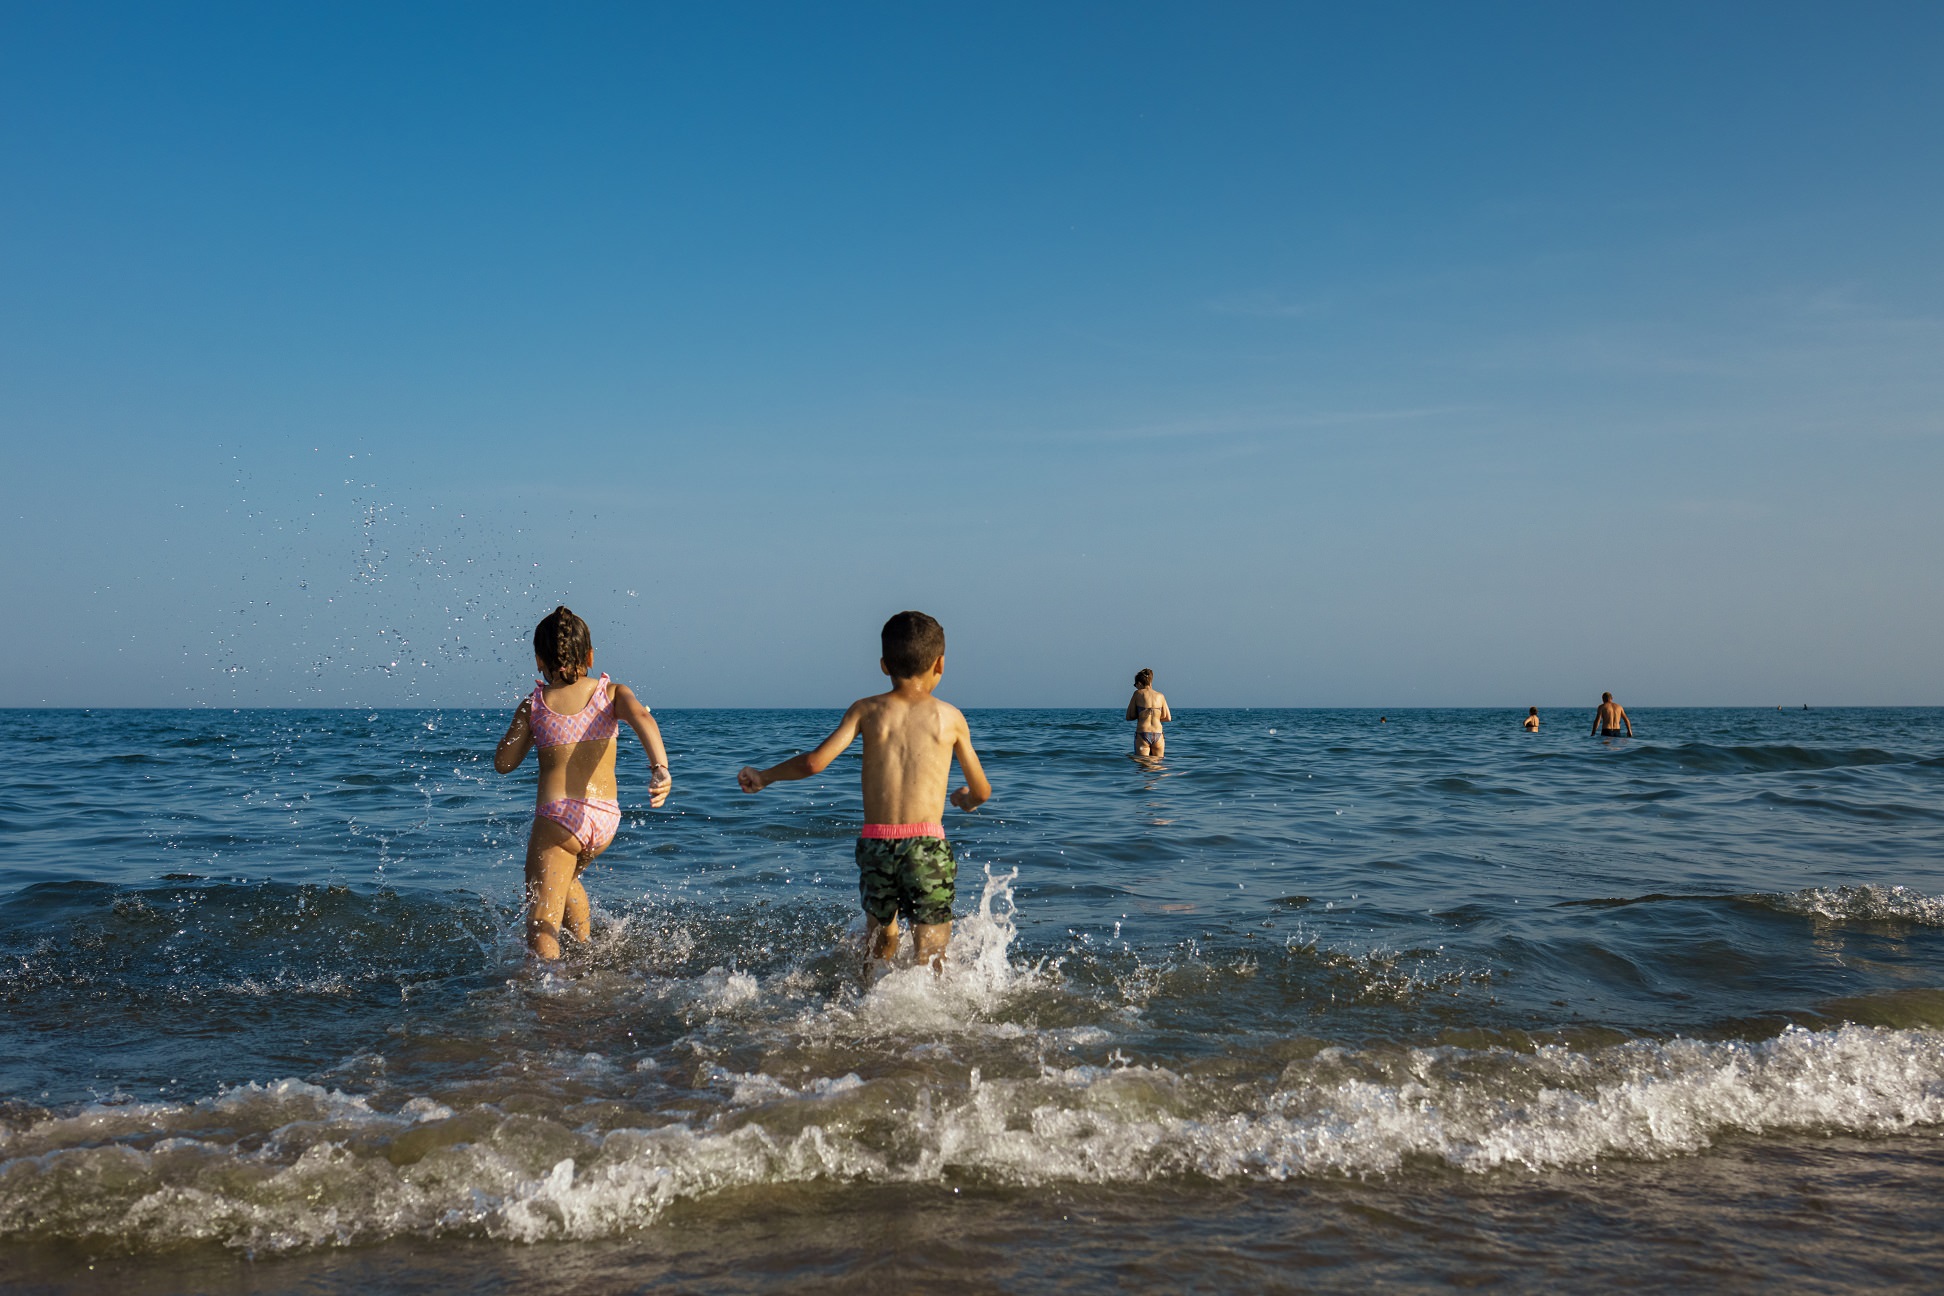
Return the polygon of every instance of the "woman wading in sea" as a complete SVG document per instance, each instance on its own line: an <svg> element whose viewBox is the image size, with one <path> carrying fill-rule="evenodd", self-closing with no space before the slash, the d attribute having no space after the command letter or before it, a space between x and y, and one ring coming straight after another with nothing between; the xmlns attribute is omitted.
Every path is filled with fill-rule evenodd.
<svg viewBox="0 0 1944 1296"><path fill-rule="evenodd" d="M1135 755L1137 759L1158 760L1164 755L1165 741L1162 726L1173 719L1164 695L1152 687L1154 672L1144 667L1135 677L1135 691L1126 709L1126 719L1135 722Z"/></svg>

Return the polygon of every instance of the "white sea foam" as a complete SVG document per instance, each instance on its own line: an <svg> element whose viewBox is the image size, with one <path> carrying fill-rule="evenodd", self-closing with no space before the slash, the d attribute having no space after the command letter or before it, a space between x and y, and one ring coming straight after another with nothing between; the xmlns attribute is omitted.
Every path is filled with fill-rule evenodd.
<svg viewBox="0 0 1944 1296"><path fill-rule="evenodd" d="M1651 1159L1701 1152L1725 1132L1879 1135L1944 1124L1944 1032L1848 1026L1823 1032L1794 1029L1766 1042L1640 1041L1597 1050L1327 1049L1255 1084L1206 1080L1157 1067L1072 1067L998 1078L824 1077L791 1084L766 1075L717 1073L731 1105L712 1122L598 1132L481 1108L459 1118L429 1099L386 1114L360 1098L293 1081L242 1087L201 1103L110 1106L44 1120L0 1142L0 1231L7 1235L84 1237L140 1245L206 1239L255 1250L289 1250L412 1234L486 1235L522 1241L610 1236L649 1223L671 1202L755 1185L818 1179L922 1184L965 1175L1018 1184L1134 1182L1188 1174L1222 1178L1395 1174L1422 1163L1468 1172L1581 1167L1616 1157Z"/></svg>
<svg viewBox="0 0 1944 1296"><path fill-rule="evenodd" d="M1028 1029L996 1019L1007 1000L1021 990L1040 984L1044 977L1040 966L1015 966L1007 957L1016 935L1012 887L1018 869L997 875L986 865L982 890L976 909L968 917L956 920L941 970L906 962L877 978L863 994L805 1011L796 1027L807 1038L975 1034L1020 1035ZM913 952L908 932L901 946L901 956L908 960Z"/></svg>
<svg viewBox="0 0 1944 1296"><path fill-rule="evenodd" d="M1887 887L1865 884L1809 888L1792 893L1753 897L1781 911L1833 920L1900 921L1930 926L1944 926L1944 897L1929 896L1900 885Z"/></svg>
<svg viewBox="0 0 1944 1296"><path fill-rule="evenodd" d="M745 972L716 967L687 983L685 991L690 1002L710 1015L726 1014L754 1005L760 997L760 988L755 976Z"/></svg>

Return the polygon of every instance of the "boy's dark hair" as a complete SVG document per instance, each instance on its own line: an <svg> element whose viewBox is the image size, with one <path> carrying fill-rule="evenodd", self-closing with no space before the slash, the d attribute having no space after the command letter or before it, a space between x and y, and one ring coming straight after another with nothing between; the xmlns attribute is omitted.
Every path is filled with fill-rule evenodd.
<svg viewBox="0 0 1944 1296"><path fill-rule="evenodd" d="M894 679L912 678L926 673L945 652L945 636L941 625L929 615L916 611L902 611L884 623L881 633L882 657L884 665Z"/></svg>
<svg viewBox="0 0 1944 1296"><path fill-rule="evenodd" d="M1154 677L1153 669L1143 668L1134 676L1134 684L1137 689L1149 687Z"/></svg>
<svg viewBox="0 0 1944 1296"><path fill-rule="evenodd" d="M544 665L567 683L574 683L584 672L592 649L591 634L586 622L561 604L537 625L533 637L534 651Z"/></svg>

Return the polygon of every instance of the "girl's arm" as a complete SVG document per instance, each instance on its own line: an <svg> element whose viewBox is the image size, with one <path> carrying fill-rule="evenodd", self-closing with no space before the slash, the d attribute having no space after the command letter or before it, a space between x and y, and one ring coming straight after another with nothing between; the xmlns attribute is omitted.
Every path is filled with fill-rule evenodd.
<svg viewBox="0 0 1944 1296"><path fill-rule="evenodd" d="M509 726L499 743L494 756L494 766L497 772L503 774L511 772L521 764L533 745L533 736L530 723L530 699L522 699Z"/></svg>
<svg viewBox="0 0 1944 1296"><path fill-rule="evenodd" d="M1139 700L1139 694L1137 691L1130 700L1126 712L1125 718L1130 721L1137 720L1137 704Z"/></svg>
<svg viewBox="0 0 1944 1296"><path fill-rule="evenodd" d="M650 762L649 794L651 808L659 808L666 800L672 788L668 759L658 724L649 710L626 685L614 685L612 695L616 714L632 728L639 739Z"/></svg>

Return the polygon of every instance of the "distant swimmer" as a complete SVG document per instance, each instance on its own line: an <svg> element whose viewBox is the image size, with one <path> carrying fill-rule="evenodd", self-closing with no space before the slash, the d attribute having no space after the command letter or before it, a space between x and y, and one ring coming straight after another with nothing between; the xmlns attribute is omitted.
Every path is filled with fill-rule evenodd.
<svg viewBox="0 0 1944 1296"><path fill-rule="evenodd" d="M1540 727L1540 719L1536 706L1529 708L1529 713L1523 722L1523 729L1528 732L1537 732Z"/></svg>
<svg viewBox="0 0 1944 1296"><path fill-rule="evenodd" d="M1159 759L1164 755L1165 743L1162 725L1173 720L1165 696L1152 687L1154 671L1144 668L1134 677L1135 691L1126 709L1126 719L1135 722L1135 756L1141 759Z"/></svg>
<svg viewBox="0 0 1944 1296"><path fill-rule="evenodd" d="M1592 735L1609 736L1632 736L1631 724L1623 707L1614 702L1610 692L1606 692L1593 720Z"/></svg>

